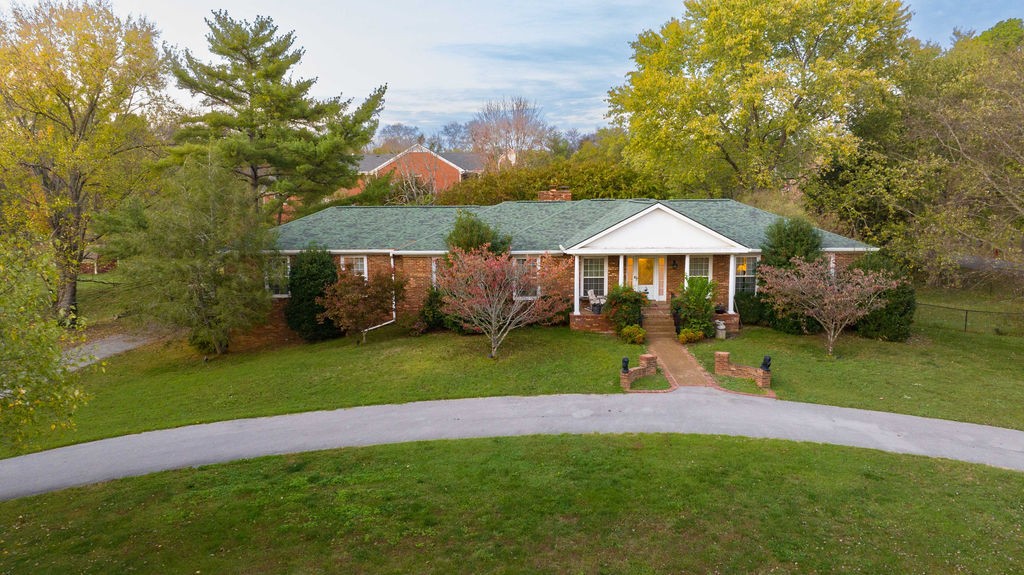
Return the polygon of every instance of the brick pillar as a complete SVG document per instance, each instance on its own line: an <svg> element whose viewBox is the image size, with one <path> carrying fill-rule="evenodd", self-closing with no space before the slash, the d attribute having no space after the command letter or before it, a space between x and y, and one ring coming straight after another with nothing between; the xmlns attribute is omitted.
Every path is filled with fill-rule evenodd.
<svg viewBox="0 0 1024 575"><path fill-rule="evenodd" d="M730 352L717 351L714 353L715 359L715 373L724 374L729 372L730 364Z"/></svg>
<svg viewBox="0 0 1024 575"><path fill-rule="evenodd" d="M767 389L771 387L771 375L770 371L761 369L757 369L755 377L755 382L758 387L762 389Z"/></svg>

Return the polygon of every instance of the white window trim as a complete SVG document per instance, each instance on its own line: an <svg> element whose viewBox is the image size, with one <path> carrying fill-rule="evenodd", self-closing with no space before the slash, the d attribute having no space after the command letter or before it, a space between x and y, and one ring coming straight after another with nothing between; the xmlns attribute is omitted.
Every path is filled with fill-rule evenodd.
<svg viewBox="0 0 1024 575"><path fill-rule="evenodd" d="M734 256L733 264L731 269L734 285L736 286L738 278L745 277L753 277L755 278L753 294L758 292L756 278L757 277L756 270L757 264L759 264L760 256L756 255L749 255L745 256ZM755 262L754 273L753 275L747 275L745 272L742 276L736 273L736 268L738 264L738 260L742 258L745 259L751 259ZM740 293L739 291L734 289L734 293Z"/></svg>
<svg viewBox="0 0 1024 575"><path fill-rule="evenodd" d="M287 290L290 283L290 267L291 257L284 255L280 256L274 256L285 260L285 288ZM272 299L285 299L290 298L290 290L283 293L275 293L271 292ZM265 276L265 288L269 293L271 290L269 272Z"/></svg>
<svg viewBox="0 0 1024 575"><path fill-rule="evenodd" d="M368 280L368 265L367 256L363 255L343 255L339 256L340 260L341 269L347 269L346 262L357 260L357 259L362 261L362 274L359 274L366 280Z"/></svg>
<svg viewBox="0 0 1024 575"><path fill-rule="evenodd" d="M513 261L515 265L520 265L520 261L526 262L526 265L533 265L539 271L541 263L541 259L539 256L527 255L513 255ZM540 285L536 286L536 291L535 295L520 295L517 293L513 295L513 299L517 301L528 300L534 300L540 298Z"/></svg>
<svg viewBox="0 0 1024 575"><path fill-rule="evenodd" d="M708 263L708 275L699 277L707 277L708 279L713 281L714 275L714 255L708 254L699 254L693 255L687 254L685 257L683 285L684 289L687 287L689 278L691 277L691 257L697 257L706 258Z"/></svg>
<svg viewBox="0 0 1024 575"><path fill-rule="evenodd" d="M580 289L582 294L587 294L584 284L586 279L594 279L599 276L586 276L586 260L599 260L602 264L602 274L601 276L603 284L603 293L598 295L607 296L608 292L608 267L607 256L595 257L586 256L581 258Z"/></svg>

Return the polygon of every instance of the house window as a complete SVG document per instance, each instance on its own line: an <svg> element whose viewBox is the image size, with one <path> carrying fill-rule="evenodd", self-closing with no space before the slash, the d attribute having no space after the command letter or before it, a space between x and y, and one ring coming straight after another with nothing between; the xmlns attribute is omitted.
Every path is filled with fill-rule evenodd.
<svg viewBox="0 0 1024 575"><path fill-rule="evenodd" d="M736 280L735 293L756 293L756 270L758 262L757 257L736 257L736 263L735 278Z"/></svg>
<svg viewBox="0 0 1024 575"><path fill-rule="evenodd" d="M689 259L688 277L705 277L710 279L711 275L710 262L710 256L690 256Z"/></svg>
<svg viewBox="0 0 1024 575"><path fill-rule="evenodd" d="M273 256L268 259L265 272L265 287L270 294L274 297L288 297L290 294L289 289L290 259L286 256Z"/></svg>
<svg viewBox="0 0 1024 575"><path fill-rule="evenodd" d="M525 270L518 276L524 280L516 290L516 298L537 298L540 294L540 287L536 283L536 274L538 267L538 260L525 257L515 257L515 265L521 270Z"/></svg>
<svg viewBox="0 0 1024 575"><path fill-rule="evenodd" d="M601 258L583 258L582 273L583 282L582 289L585 294L589 294L589 290L593 290L596 296L605 296L605 258Z"/></svg>
<svg viewBox="0 0 1024 575"><path fill-rule="evenodd" d="M340 262L342 269L349 271L366 279L369 277L367 275L366 256L346 256L341 258Z"/></svg>

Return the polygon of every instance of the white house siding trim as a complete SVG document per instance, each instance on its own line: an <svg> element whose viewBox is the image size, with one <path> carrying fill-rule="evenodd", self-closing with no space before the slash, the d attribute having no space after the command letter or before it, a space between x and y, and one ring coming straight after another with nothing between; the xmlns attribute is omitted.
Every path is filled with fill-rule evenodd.
<svg viewBox="0 0 1024 575"><path fill-rule="evenodd" d="M751 251L750 249L661 204L655 204L641 212L580 242L565 251L570 254L589 254L597 251L632 254L663 255L682 253L738 253ZM665 243L666 238L677 240Z"/></svg>

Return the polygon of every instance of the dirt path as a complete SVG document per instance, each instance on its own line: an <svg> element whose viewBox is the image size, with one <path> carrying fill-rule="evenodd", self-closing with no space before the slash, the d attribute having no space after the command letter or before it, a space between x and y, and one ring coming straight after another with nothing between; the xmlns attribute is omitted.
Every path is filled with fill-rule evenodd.
<svg viewBox="0 0 1024 575"><path fill-rule="evenodd" d="M157 340L158 336L150 334L138 334L134 335L124 334L115 334L86 343L64 352L64 359L76 370L107 358L142 346Z"/></svg>

